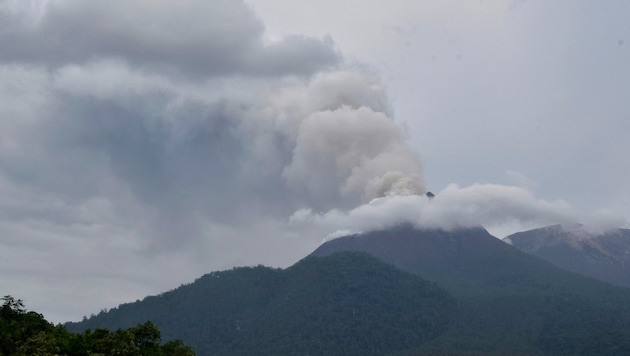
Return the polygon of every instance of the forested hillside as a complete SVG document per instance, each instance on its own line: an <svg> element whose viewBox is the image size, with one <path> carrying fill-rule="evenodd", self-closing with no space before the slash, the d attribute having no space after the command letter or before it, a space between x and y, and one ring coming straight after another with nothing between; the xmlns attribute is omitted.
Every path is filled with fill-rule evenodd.
<svg viewBox="0 0 630 356"><path fill-rule="evenodd" d="M630 353L630 290L614 286L560 269L543 260L525 253L497 239L482 228L461 229L450 231L431 229L415 229L411 225L405 224L388 229L343 237L327 242L314 251L312 256L326 256L344 251L362 251L433 282L442 287L457 299L459 308L456 326L432 343L439 349L457 349L469 352L484 352L511 353L516 352L554 354L617 354L622 350Z"/></svg>
<svg viewBox="0 0 630 356"><path fill-rule="evenodd" d="M262 267L246 267L205 275L190 285L134 303L126 304L80 323L66 325L70 330L79 331L100 326L113 327L136 324L139 320L150 320L161 328L165 336L183 339L201 355L255 354L264 355L295 354L376 354L419 347L447 331L457 313L456 303L450 295L432 283L383 263L365 253L345 253L323 258L308 258L285 270Z"/></svg>
<svg viewBox="0 0 630 356"><path fill-rule="evenodd" d="M105 312L82 322L67 325L68 329L80 332L87 328L106 327L110 328L127 327L149 320L162 329L165 337L181 339L202 355L363 354L526 354L607 355L630 354L630 291L559 269L542 260L524 253L496 239L482 229L449 231L435 230L418 230L406 225L386 230L344 237L326 243L310 256L284 270L261 267L245 267L207 274L189 285Z"/></svg>

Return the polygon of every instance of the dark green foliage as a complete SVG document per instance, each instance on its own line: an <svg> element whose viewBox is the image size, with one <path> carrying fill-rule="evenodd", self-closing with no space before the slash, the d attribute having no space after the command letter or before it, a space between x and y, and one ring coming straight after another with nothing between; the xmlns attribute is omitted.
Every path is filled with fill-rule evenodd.
<svg viewBox="0 0 630 356"><path fill-rule="evenodd" d="M452 317L456 312L455 302L448 294L433 284L379 262L369 255L361 253L345 253L332 256L327 259L307 258L284 272L284 287L270 305L264 309L252 328L244 332L240 342L232 351L243 354L265 354L269 355L288 354L380 354L389 351L415 347L438 336L446 330Z"/></svg>
<svg viewBox="0 0 630 356"><path fill-rule="evenodd" d="M248 355L305 354L380 354L386 351L417 347L446 331L457 312L454 298L432 283L383 263L365 253L344 253L324 258L308 258L285 270L260 267L246 267L205 275L194 283L156 297L150 297L140 302L124 305L78 324L67 324L70 329L78 331L80 327L106 326L111 328L122 325L115 322L135 323L148 317L170 337L184 340L202 354Z"/></svg>
<svg viewBox="0 0 630 356"><path fill-rule="evenodd" d="M182 339L203 355L327 355L335 354L456 355L617 355L630 353L630 291L561 270L544 261L521 252L491 236L482 228L447 232L438 230L418 231L406 225L388 230L341 238L325 244L311 256L284 270L263 267L241 268L208 274L191 284L139 302L124 305L80 323L66 325L69 329L81 332L87 328L107 327L111 329L132 326L149 319L160 328L168 339Z"/></svg>
<svg viewBox="0 0 630 356"><path fill-rule="evenodd" d="M40 350L44 353L52 353L56 351L54 339L51 341L49 335L53 334L55 330L54 326L46 321L41 315L34 312L27 312L22 301L9 296L2 297L3 303L0 313L0 354L9 355L29 354Z"/></svg>
<svg viewBox="0 0 630 356"><path fill-rule="evenodd" d="M10 296L4 296L4 301L0 314L0 355L32 356L59 355L75 356L102 355L151 356L194 356L195 354L191 348L178 341L172 341L164 345L160 345L160 331L156 326L149 322L127 329L119 329L114 332L104 329L98 329L93 332L88 330L80 334L71 334L62 326L55 327L44 319L42 315L34 312L27 312L21 300L16 300Z"/></svg>
<svg viewBox="0 0 630 356"><path fill-rule="evenodd" d="M160 295L147 297L143 301L129 304L125 304L79 323L67 323L68 330L80 332L88 328L98 328L102 327L113 329L135 325L145 320L150 320L161 328L164 338L183 340L201 354L206 354L210 351L233 343L239 334L237 331L247 327L261 309L267 305L279 287L281 271L264 266L238 268L222 272L214 272L203 276L194 283Z"/></svg>
<svg viewBox="0 0 630 356"><path fill-rule="evenodd" d="M496 239L481 228L451 231L435 230L416 230L407 224L392 229L341 238L323 245L312 255L323 256L342 251L364 251L396 266L435 282L456 297L459 303L459 312L454 327L429 344L425 350L456 350L463 353L476 352L499 354L523 353L528 354L630 354L630 291L562 270Z"/></svg>

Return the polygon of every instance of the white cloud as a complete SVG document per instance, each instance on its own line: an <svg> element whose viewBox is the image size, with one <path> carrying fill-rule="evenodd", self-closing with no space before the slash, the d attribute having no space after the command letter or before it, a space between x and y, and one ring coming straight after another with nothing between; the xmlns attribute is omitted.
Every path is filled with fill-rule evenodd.
<svg viewBox="0 0 630 356"><path fill-rule="evenodd" d="M621 218L605 214L579 212L563 200L547 201L535 198L530 192L521 187L492 184L474 184L464 188L451 184L431 199L421 195L392 195L375 199L366 204L347 210L334 209L324 213L318 213L308 210L301 210L294 213L290 220L291 224L307 226L321 229L322 233L330 234L336 231L366 231L385 228L402 223L410 223L420 228L453 229L482 226L502 237L509 233L520 231L526 228L539 227L554 224L568 224L583 223L591 227L602 229L618 227L625 221Z"/></svg>

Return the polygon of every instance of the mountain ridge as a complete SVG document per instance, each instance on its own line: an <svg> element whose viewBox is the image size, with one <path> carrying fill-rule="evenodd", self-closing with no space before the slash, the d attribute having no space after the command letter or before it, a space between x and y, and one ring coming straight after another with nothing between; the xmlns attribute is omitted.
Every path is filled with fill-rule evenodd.
<svg viewBox="0 0 630 356"><path fill-rule="evenodd" d="M102 326L114 328L124 322L149 320L158 325L166 337L181 339L202 354L405 354L605 354L630 353L630 291L560 269L541 259L523 252L495 238L482 228L451 230L420 230L406 223L392 228L337 238L327 242L289 268L282 270L265 267L244 267L205 275L190 285L100 314L81 323L67 324L68 328L75 331Z"/></svg>
<svg viewBox="0 0 630 356"><path fill-rule="evenodd" d="M510 280L516 272L535 278L547 278L550 266L553 274L565 274L563 270L553 267L551 263L547 262L523 252L507 244L488 233L483 227L465 228L451 230L435 229L419 229L410 224L401 224L389 229L372 231L362 234L354 234L325 242L308 256L325 256L342 251L359 251L366 252L384 261L409 272L420 275L431 280L438 281L449 290L457 294L466 288L464 295L471 296L471 289L480 289L470 285L472 281L487 284ZM505 267L516 264L520 265L520 271L513 271ZM479 292L483 293L484 286Z"/></svg>
<svg viewBox="0 0 630 356"><path fill-rule="evenodd" d="M599 279L608 283L630 288L630 229L615 229L602 232L589 232L585 227L577 225L570 226L554 225L545 227L517 233L507 236L503 240L524 252L538 257L566 270Z"/></svg>

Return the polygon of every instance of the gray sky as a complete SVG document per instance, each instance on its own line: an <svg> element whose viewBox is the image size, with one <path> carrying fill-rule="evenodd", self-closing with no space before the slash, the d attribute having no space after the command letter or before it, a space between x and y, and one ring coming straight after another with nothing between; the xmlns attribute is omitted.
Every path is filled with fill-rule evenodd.
<svg viewBox="0 0 630 356"><path fill-rule="evenodd" d="M482 224L498 236L546 224L582 222L596 230L627 226L630 215L630 120L630 22L630 3L622 1L380 1L224 0L96 1L74 0L0 0L0 288L56 322L79 319L84 315L171 289L213 270L260 263L283 267L294 263L327 238L410 220L420 226L450 228ZM430 201L421 195L428 189L438 195Z"/></svg>

